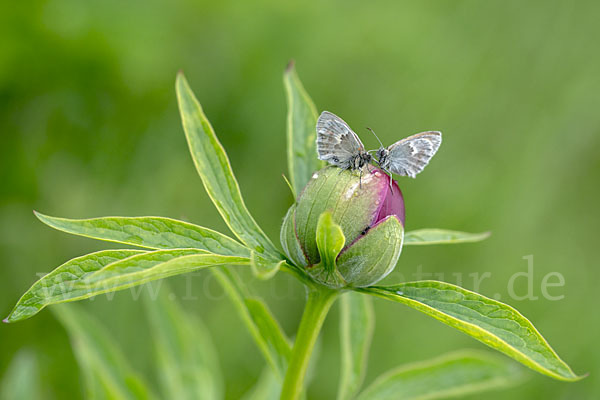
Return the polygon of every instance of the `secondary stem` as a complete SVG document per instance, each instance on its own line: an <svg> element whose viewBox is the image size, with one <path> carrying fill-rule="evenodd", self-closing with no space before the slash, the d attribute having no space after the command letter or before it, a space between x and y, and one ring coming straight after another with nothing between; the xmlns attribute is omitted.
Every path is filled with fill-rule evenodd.
<svg viewBox="0 0 600 400"><path fill-rule="evenodd" d="M302 391L304 378L312 351L326 316L337 295L336 291L322 287L309 287L309 292L308 297L295 341L290 362L284 380L280 400L294 400L298 399Z"/></svg>

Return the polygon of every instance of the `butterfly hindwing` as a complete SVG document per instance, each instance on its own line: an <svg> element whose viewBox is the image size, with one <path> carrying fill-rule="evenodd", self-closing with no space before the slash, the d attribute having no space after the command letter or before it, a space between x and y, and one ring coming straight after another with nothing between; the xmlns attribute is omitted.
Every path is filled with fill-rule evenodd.
<svg viewBox="0 0 600 400"><path fill-rule="evenodd" d="M413 178L424 169L439 148L442 139L441 132L433 131L429 131L416 134L401 140L388 147L389 153L385 168L395 174L412 177Z"/></svg>
<svg viewBox="0 0 600 400"><path fill-rule="evenodd" d="M316 129L317 133L317 146L318 158L343 169L351 168L352 162L357 155L364 153L364 146L358 137L344 121L334 114L324 110L318 118Z"/></svg>

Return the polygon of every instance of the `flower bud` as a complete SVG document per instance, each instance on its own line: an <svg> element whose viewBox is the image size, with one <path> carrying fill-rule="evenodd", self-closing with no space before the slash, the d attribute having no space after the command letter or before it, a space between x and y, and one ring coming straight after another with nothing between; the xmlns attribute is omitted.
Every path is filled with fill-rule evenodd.
<svg viewBox="0 0 600 400"><path fill-rule="evenodd" d="M368 286L384 278L394 269L400 255L403 239L405 214L403 197L397 183L393 181L390 187L390 177L379 169L372 169L371 173L365 170L361 180L358 173L333 167L327 167L315 172L295 203L288 211L281 229L281 242L285 253L292 262L303 269L315 280L327 286L335 288Z"/></svg>

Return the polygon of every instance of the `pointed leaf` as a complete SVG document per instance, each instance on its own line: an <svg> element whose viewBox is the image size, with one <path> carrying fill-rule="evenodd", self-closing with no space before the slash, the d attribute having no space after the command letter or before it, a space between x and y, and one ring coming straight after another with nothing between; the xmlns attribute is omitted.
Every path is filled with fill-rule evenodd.
<svg viewBox="0 0 600 400"><path fill-rule="evenodd" d="M251 267L253 274L258 278L264 280L272 279L285 263L285 260L277 261L266 260L255 252L252 250L250 259Z"/></svg>
<svg viewBox="0 0 600 400"><path fill-rule="evenodd" d="M266 304L260 299L249 294L247 289L243 287L236 275L227 268L222 268L213 270L214 275L219 281L230 298L252 336L259 349L276 375L278 380L282 381L291 353L291 344L277 321L271 313Z"/></svg>
<svg viewBox="0 0 600 400"><path fill-rule="evenodd" d="M383 287L375 286L357 290L402 303L433 317L448 325L457 329L518 361L536 371L559 380L570 381L581 379L559 357L531 323L515 309L507 305L451 284L435 281L418 281Z"/></svg>
<svg viewBox="0 0 600 400"><path fill-rule="evenodd" d="M204 113L198 101L191 90L184 76L180 73L177 78L176 88L181 118L191 154L198 173L208 194L226 223L234 234L251 249L259 253L268 255L275 259L280 258L279 252L255 221L246 207L242 197L238 183L234 175L226 153Z"/></svg>
<svg viewBox="0 0 600 400"><path fill-rule="evenodd" d="M453 397L462 398L467 395L497 389L509 387L521 382L521 370L507 360L477 351L459 351L435 359L399 367L382 375L359 396L357 400L429 400Z"/></svg>
<svg viewBox="0 0 600 400"><path fill-rule="evenodd" d="M104 327L93 318L74 305L58 307L54 313L68 332L77 361L84 376L85 398L96 399L151 399L155 398L150 391L146 383L129 366L126 358L118 348Z"/></svg>
<svg viewBox="0 0 600 400"><path fill-rule="evenodd" d="M145 252L140 250L106 250L75 258L63 264L36 282L31 287L20 299L10 314L4 322L14 322L28 318L36 314L47 305L84 299L95 295L84 287L76 287L77 283L84 281L87 276L114 262Z"/></svg>
<svg viewBox="0 0 600 400"><path fill-rule="evenodd" d="M217 255L194 249L173 249L171 250L159 250L138 255L110 264L86 277L81 286L98 293L120 290L152 281L176 275L195 271L210 267L225 265L249 265L249 258Z"/></svg>
<svg viewBox="0 0 600 400"><path fill-rule="evenodd" d="M35 354L31 351L27 349L22 349L11 360L2 378L0 389L0 398L4 400L41 399L41 393L39 377L39 372Z"/></svg>
<svg viewBox="0 0 600 400"><path fill-rule="evenodd" d="M228 255L249 256L249 249L227 236L215 231L189 223L168 218L158 217L107 217L87 219L70 219L53 217L34 212L41 221L54 229L81 236L113 242L154 249L193 248L206 250L216 254Z"/></svg>
<svg viewBox="0 0 600 400"><path fill-rule="evenodd" d="M223 398L223 383L217 356L207 328L196 316L185 312L175 299L167 286L162 285L157 298L145 297L146 310L150 320L155 346L157 373L162 390L162 398L169 399L190 399L215 400Z"/></svg>
<svg viewBox="0 0 600 400"><path fill-rule="evenodd" d="M295 195L299 194L310 178L313 172L321 168L324 164L317 158L316 143L316 125L318 113L314 104L306 92L296 73L293 62L290 62L284 74L284 83L288 107L287 118L288 168L293 189Z"/></svg>
<svg viewBox="0 0 600 400"><path fill-rule="evenodd" d="M353 399L362 385L367 367L367 361L374 329L375 320L371 298L355 292L349 292L342 295L340 300L340 340L341 346L340 379L337 400Z"/></svg>
<svg viewBox="0 0 600 400"><path fill-rule="evenodd" d="M30 317L48 305L84 299L100 294L117 291L158 279L220 265L249 265L249 258L217 255L199 249L174 249L149 252L134 250L115 250L103 251L74 259L64 264L35 283L31 288L19 301L5 322L13 322Z"/></svg>
<svg viewBox="0 0 600 400"><path fill-rule="evenodd" d="M422 229L410 231L405 233L404 241L404 245L423 245L446 244L453 244L475 242L481 241L487 239L491 234L490 232L476 233L469 233L457 231L438 229Z"/></svg>

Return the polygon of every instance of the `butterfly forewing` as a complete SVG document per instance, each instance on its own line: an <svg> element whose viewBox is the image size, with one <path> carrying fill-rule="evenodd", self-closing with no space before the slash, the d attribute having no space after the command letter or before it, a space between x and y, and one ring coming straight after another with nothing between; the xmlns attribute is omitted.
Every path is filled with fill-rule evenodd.
<svg viewBox="0 0 600 400"><path fill-rule="evenodd" d="M330 112L324 111L319 117L317 123L317 146L318 158L343 169L351 168L352 162L357 155L364 152L364 146L358 137L342 119Z"/></svg>
<svg viewBox="0 0 600 400"><path fill-rule="evenodd" d="M439 148L442 139L441 132L433 131L416 134L401 140L388 147L389 153L385 168L395 174L408 176L413 178L424 169Z"/></svg>

